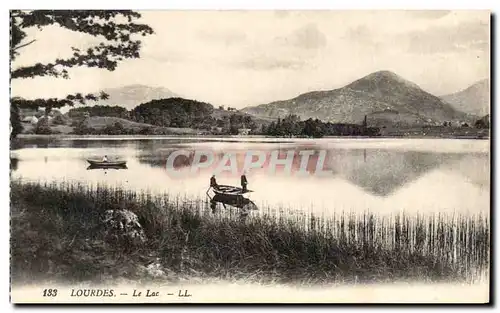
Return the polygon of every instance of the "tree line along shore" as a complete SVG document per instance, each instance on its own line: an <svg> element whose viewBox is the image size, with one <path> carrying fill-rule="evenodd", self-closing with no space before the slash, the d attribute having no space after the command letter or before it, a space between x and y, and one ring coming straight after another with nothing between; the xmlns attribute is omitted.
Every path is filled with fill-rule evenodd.
<svg viewBox="0 0 500 313"><path fill-rule="evenodd" d="M445 122L441 125L409 125L403 124L371 125L366 116L360 124L326 122L311 118L304 120L293 114L278 119L263 119L239 111L233 108L214 108L211 104L180 98L170 98L161 100L154 100L140 105L129 111L121 106L87 106L70 109L65 115L57 110L18 110L13 113L14 126L13 138L19 133L24 134L51 135L58 134L89 135L254 135L280 137L318 138L332 136L399 137L425 136L436 137L461 137L484 138L489 136L489 116L477 120L473 125L454 125L450 122Z"/></svg>

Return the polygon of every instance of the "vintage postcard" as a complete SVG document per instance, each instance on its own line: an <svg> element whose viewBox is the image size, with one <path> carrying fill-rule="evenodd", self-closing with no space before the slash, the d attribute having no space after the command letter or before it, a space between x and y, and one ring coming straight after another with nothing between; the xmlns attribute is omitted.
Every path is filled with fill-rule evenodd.
<svg viewBox="0 0 500 313"><path fill-rule="evenodd" d="M11 303L490 303L490 12L485 10L270 11L144 11L10 10L10 247Z"/></svg>

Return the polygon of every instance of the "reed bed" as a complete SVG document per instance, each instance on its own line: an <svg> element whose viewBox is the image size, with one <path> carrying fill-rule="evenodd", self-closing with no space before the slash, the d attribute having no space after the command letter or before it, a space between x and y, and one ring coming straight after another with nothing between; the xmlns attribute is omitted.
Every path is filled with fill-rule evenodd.
<svg viewBox="0 0 500 313"><path fill-rule="evenodd" d="M13 181L11 185L11 239L12 275L14 280L31 280L44 279L44 275L66 281L103 280L124 278L140 280L145 279L144 274L136 269L158 260L169 279L192 278L242 279L250 281L301 284L390 282L397 281L422 281L433 282L456 281L472 283L489 274L490 230L489 217L482 215L438 214L429 215L400 213L393 215L378 215L371 212L353 213L337 212L327 218L311 214L291 215L284 209L277 211L268 207L243 219L237 210L220 210L213 214L209 201L153 194L147 191L136 192L100 185L86 185L68 182L54 184ZM147 243L139 247L112 245L100 240L100 222L103 212L110 209L127 209L137 214L148 239Z"/></svg>

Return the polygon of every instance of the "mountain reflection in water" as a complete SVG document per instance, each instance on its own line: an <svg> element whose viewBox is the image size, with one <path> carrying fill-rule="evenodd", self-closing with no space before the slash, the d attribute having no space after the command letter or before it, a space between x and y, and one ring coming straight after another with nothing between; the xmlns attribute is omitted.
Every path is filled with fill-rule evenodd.
<svg viewBox="0 0 500 313"><path fill-rule="evenodd" d="M402 139L394 140L365 141L353 139L304 141L282 143L266 142L201 142L195 139L174 138L163 140L59 140L41 143L31 140L20 144L11 153L11 158L19 160L15 165L11 162L11 177L32 181L76 181L90 183L102 183L125 188L203 198L215 165L187 176L175 177L166 168L167 158L175 151L181 149L193 152L189 158L178 157L174 164L175 170L189 169L195 150L213 151L215 157L214 164L220 161L224 154L230 152L236 156L238 170L243 168L246 150L264 151L267 159L262 166L247 173L250 188L255 191L251 198L259 207L266 206L288 207L302 211L367 210L390 212L399 210L432 211L454 211L489 212L489 147L486 141L439 140L415 141ZM100 171L87 171L86 158L100 157L104 154L127 161L127 170L110 171L105 175ZM277 173L270 173L269 161L272 151L279 151L279 157L284 158L288 151L294 151L294 159L291 176L278 167ZM305 169L311 175L303 176L296 175L300 167L299 151L314 150ZM238 186L240 172L233 174L226 172L217 176L218 183ZM314 176L320 151L327 151L323 169L330 173L326 176Z"/></svg>

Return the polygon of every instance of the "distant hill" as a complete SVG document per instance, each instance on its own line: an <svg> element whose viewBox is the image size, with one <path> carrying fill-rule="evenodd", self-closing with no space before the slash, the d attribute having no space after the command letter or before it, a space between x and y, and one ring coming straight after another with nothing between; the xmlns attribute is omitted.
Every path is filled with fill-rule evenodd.
<svg viewBox="0 0 500 313"><path fill-rule="evenodd" d="M215 109L212 104L183 98L170 98L166 99L154 100L141 104L130 111L130 118L135 121L165 127L187 127L203 129L209 130L213 127L218 127L225 128L228 132L231 127L235 133L241 128L257 129L263 124L270 124L270 119L255 117L249 114L235 110L231 110Z"/></svg>
<svg viewBox="0 0 500 313"><path fill-rule="evenodd" d="M143 103L158 99L163 99L179 97L180 96L166 88L162 87L151 87L137 84L114 88L104 89L103 91L109 95L109 99L96 101L95 103L89 103L89 105L95 104L115 106L114 105L123 107L130 110Z"/></svg>
<svg viewBox="0 0 500 313"><path fill-rule="evenodd" d="M142 129L147 128L153 129L152 134L154 133L154 129L161 129L150 124L136 122L125 119L114 117L105 117L98 116L94 117L90 117L85 120L85 126L100 130L114 125L119 122L125 129L129 130L138 131ZM198 132L196 130L188 128L183 128L163 127L162 130L165 130L172 134L195 134Z"/></svg>
<svg viewBox="0 0 500 313"><path fill-rule="evenodd" d="M440 125L443 121L456 120L471 120L467 115L456 110L447 103L435 96L423 90L415 84L389 71L380 71L368 75L341 88L327 91L315 91L303 94L290 100L278 101L253 107L245 108L241 111L257 116L270 118L284 117L289 114L295 114L304 119L313 118L338 123L361 123L367 114L369 125L377 124L422 125Z"/></svg>
<svg viewBox="0 0 500 313"><path fill-rule="evenodd" d="M132 121L120 118L114 117L110 117L96 116L87 118L84 122L85 126L97 129L101 129L108 126L112 126L116 123L121 123L124 128L130 129L139 130L146 127L155 127L149 124L143 123L139 123Z"/></svg>
<svg viewBox="0 0 500 313"><path fill-rule="evenodd" d="M451 94L443 96L440 98L452 105L456 109L461 111L479 116L483 116L489 113L490 109L490 92L489 79L484 79L477 82L465 89L461 91Z"/></svg>
<svg viewBox="0 0 500 313"><path fill-rule="evenodd" d="M225 110L221 107L216 110L212 104L189 99L174 97L176 98L156 99L141 104L130 110L118 105L96 105L73 108L63 115L67 125L75 128L75 133L82 134L99 134L103 132L107 134L134 134L138 132L142 135L155 134L162 135L182 132L192 133L196 130L220 134L237 134L242 129L249 129L253 131L261 130L263 124L269 124L273 119L260 119L246 113L240 112L235 109ZM115 126L116 122L122 126Z"/></svg>
<svg viewBox="0 0 500 313"><path fill-rule="evenodd" d="M265 117L261 117L253 115L243 112L239 110L232 110L232 111L220 109L214 109L211 115L213 117L211 118L220 119L228 118L232 115L250 116L253 120L253 121L259 125L267 125L276 120L276 118Z"/></svg>
<svg viewBox="0 0 500 313"><path fill-rule="evenodd" d="M157 99L142 103L129 112L132 120L143 123L166 127L195 127L203 125L214 110L211 104L183 98L168 98L164 99Z"/></svg>

